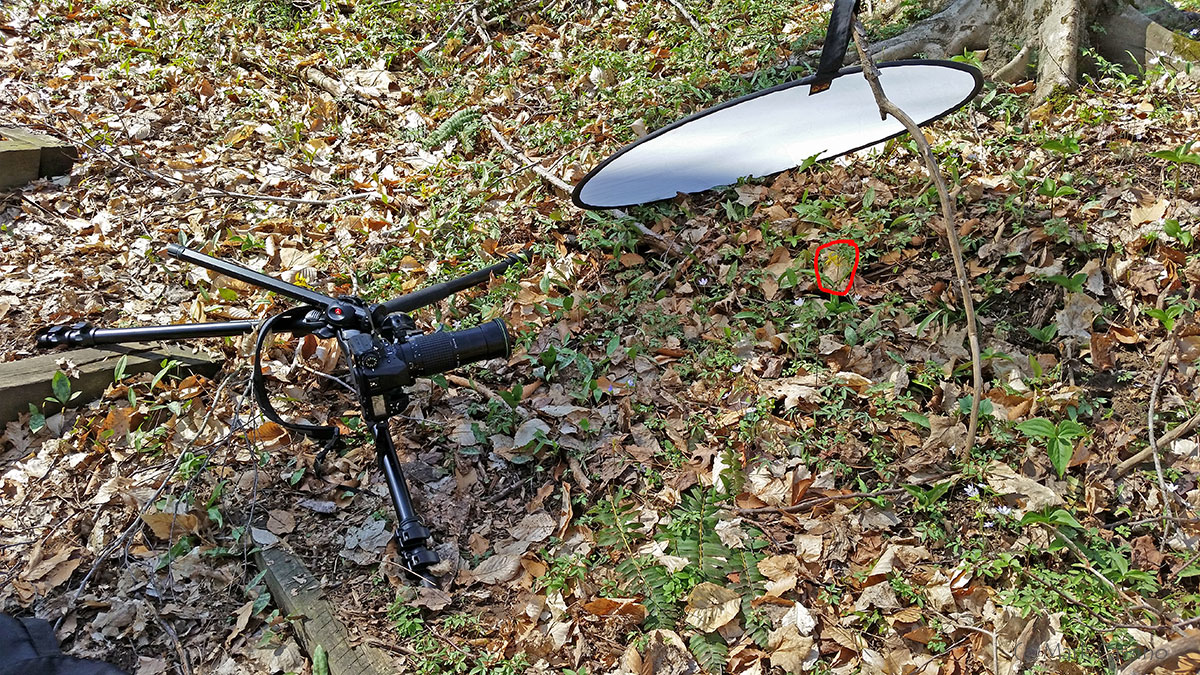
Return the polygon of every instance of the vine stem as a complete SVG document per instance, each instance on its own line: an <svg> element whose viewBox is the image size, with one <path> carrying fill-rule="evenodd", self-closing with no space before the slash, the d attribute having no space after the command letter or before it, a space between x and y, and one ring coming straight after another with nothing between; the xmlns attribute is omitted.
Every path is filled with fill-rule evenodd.
<svg viewBox="0 0 1200 675"><path fill-rule="evenodd" d="M975 311L970 291L970 280L966 271L962 249L955 225L956 221L955 209L949 194L945 178L927 140L914 120L886 96L879 81L879 71L866 48L866 30L856 15L853 24L853 36L865 77L869 84L883 120L890 114L902 124L917 144L929 174L936 187L940 200L946 234L958 279L967 323L967 330L972 362L974 386L968 429L968 439L962 451L962 457L968 457L976 441L980 403L983 387L982 362Z"/></svg>

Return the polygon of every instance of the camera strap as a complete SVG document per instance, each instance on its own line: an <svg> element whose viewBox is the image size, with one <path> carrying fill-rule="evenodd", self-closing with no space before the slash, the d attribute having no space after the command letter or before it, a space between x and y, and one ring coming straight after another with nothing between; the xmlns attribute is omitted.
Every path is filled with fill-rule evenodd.
<svg viewBox="0 0 1200 675"><path fill-rule="evenodd" d="M307 306L293 308L267 318L262 322L257 335L253 363L253 372L251 378L252 388L256 402L265 417L269 420L288 430L317 439L326 441L326 450L338 439L338 428L334 426L323 426L291 422L282 419L272 405L266 387L261 364L261 354L268 336L273 332L276 324L281 321L296 323L313 309Z"/></svg>

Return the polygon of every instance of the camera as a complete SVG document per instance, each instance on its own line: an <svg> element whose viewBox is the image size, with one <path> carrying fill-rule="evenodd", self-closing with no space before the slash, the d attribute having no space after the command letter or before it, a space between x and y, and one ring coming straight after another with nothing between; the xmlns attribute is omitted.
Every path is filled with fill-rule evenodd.
<svg viewBox="0 0 1200 675"><path fill-rule="evenodd" d="M416 377L430 377L469 363L508 356L512 351L505 323L499 319L472 328L456 331L440 331L424 334L412 334L410 321L405 321L397 316L383 333L392 335L391 341L373 334L355 331L343 331L343 343L352 361L363 410L372 420L382 420L402 412L409 402L404 388L411 385Z"/></svg>

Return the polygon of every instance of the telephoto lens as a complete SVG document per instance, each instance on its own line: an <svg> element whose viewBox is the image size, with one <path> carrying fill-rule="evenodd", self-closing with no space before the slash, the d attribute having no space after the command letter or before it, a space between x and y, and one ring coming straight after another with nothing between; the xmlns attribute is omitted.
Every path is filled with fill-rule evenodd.
<svg viewBox="0 0 1200 675"><path fill-rule="evenodd" d="M415 377L429 377L469 363L508 356L511 349L506 325L502 320L497 319L479 326L457 331L440 331L411 338L400 347L403 358L409 365L411 375Z"/></svg>

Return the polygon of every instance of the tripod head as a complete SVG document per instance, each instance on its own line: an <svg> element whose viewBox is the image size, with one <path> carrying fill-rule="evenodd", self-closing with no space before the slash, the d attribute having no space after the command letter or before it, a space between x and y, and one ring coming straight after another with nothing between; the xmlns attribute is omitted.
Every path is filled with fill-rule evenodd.
<svg viewBox="0 0 1200 675"><path fill-rule="evenodd" d="M370 304L354 296L332 297L172 243L167 248L168 255L293 299L303 304L260 321L241 321L109 329L82 322L48 327L37 333L38 348L75 347L143 341L229 336L258 332L251 380L256 402L266 418L292 431L334 443L337 439L337 427L305 424L283 420L272 407L263 375L261 356L268 334L278 332L338 339L345 354L363 418L375 439L378 459L398 516L396 536L406 568L423 583L433 585L423 572L438 562L438 556L426 546L431 534L415 512L387 424L388 417L402 413L409 403L407 388L419 377L430 377L469 363L508 356L512 347L505 324L499 319L468 329L422 333L407 312L428 306L458 292L483 283L517 263L530 260L529 249L469 275L441 283L380 303Z"/></svg>

